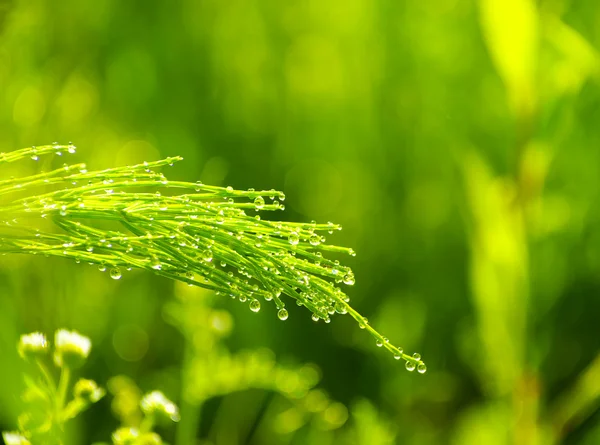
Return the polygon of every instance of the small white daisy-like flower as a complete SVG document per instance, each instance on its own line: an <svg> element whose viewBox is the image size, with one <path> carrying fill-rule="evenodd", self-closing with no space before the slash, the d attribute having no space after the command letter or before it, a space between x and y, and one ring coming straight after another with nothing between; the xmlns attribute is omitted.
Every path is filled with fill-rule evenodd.
<svg viewBox="0 0 600 445"><path fill-rule="evenodd" d="M2 436L6 445L31 445L31 442L25 437L19 433L17 432L4 432L3 431Z"/></svg>
<svg viewBox="0 0 600 445"><path fill-rule="evenodd" d="M54 361L58 367L67 366L72 368L76 368L82 365L89 355L91 348L91 340L75 331L70 331L63 329L56 331L55 338L55 346Z"/></svg>
<svg viewBox="0 0 600 445"><path fill-rule="evenodd" d="M105 394L105 390L99 387L95 381L86 379L81 379L77 381L74 387L74 394L76 398L81 399L89 403L95 403L101 399Z"/></svg>
<svg viewBox="0 0 600 445"><path fill-rule="evenodd" d="M43 333L37 332L23 335L20 338L17 349L20 356L25 359L33 359L47 354L49 347L46 337Z"/></svg>
<svg viewBox="0 0 600 445"><path fill-rule="evenodd" d="M159 391L153 391L143 396L139 406L146 415L157 415L168 418L168 419L177 423L180 419L178 408L175 404L165 397L163 393Z"/></svg>

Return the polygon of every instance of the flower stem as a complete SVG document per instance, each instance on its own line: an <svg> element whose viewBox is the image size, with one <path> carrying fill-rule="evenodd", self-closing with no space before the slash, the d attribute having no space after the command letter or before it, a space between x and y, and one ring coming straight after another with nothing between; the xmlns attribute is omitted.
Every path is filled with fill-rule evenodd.
<svg viewBox="0 0 600 445"><path fill-rule="evenodd" d="M194 347L190 338L186 336L184 356L181 375L181 394L180 403L181 421L178 423L176 433L176 445L185 445L195 443L200 425L201 412L202 406L201 402L190 402L187 398L186 393L186 389L192 385L191 378L192 374L191 365L194 355Z"/></svg>
<svg viewBox="0 0 600 445"><path fill-rule="evenodd" d="M65 365L62 369L58 387L57 405L56 406L59 421L62 425L62 411L65 405L69 383L70 377L71 372L69 367Z"/></svg>
<svg viewBox="0 0 600 445"><path fill-rule="evenodd" d="M154 426L155 421L154 416L153 414L149 414L144 417L144 418L141 423L139 430L140 434L143 435L143 434L151 432Z"/></svg>
<svg viewBox="0 0 600 445"><path fill-rule="evenodd" d="M37 359L35 362L39 369L46 382L48 389L52 396L52 397L56 397L56 393L57 391L54 379L50 373L47 368L41 360Z"/></svg>

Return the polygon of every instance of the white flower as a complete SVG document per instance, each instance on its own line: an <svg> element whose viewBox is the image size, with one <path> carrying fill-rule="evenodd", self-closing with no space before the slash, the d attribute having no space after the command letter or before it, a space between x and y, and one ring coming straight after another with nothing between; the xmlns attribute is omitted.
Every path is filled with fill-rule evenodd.
<svg viewBox="0 0 600 445"><path fill-rule="evenodd" d="M46 337L43 333L37 332L26 334L21 336L18 346L18 351L20 356L25 359L34 358L44 355L48 352L48 348L49 346Z"/></svg>
<svg viewBox="0 0 600 445"><path fill-rule="evenodd" d="M177 407L174 403L167 399L163 393L159 391L154 391L147 394L142 398L140 404L142 411L147 415L152 415L157 414L166 417L175 422L180 420L179 412Z"/></svg>
<svg viewBox="0 0 600 445"><path fill-rule="evenodd" d="M2 436L6 445L31 445L31 443L28 439L17 432L4 432L3 431Z"/></svg>
<svg viewBox="0 0 600 445"><path fill-rule="evenodd" d="M85 360L89 355L91 348L91 340L75 331L70 331L63 329L56 331L55 338L55 348L54 361L58 367L66 366L75 368L81 366Z"/></svg>

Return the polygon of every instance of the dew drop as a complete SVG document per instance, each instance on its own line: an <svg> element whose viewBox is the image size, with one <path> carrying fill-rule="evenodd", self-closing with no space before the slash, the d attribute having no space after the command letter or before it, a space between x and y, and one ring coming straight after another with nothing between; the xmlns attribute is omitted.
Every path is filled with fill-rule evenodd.
<svg viewBox="0 0 600 445"><path fill-rule="evenodd" d="M261 196L257 196L254 201L254 203L256 210L259 210L265 207L265 201L263 197Z"/></svg>
<svg viewBox="0 0 600 445"><path fill-rule="evenodd" d="M409 371L411 372L415 370L416 366L414 362L410 361L406 361L405 368Z"/></svg>
<svg viewBox="0 0 600 445"><path fill-rule="evenodd" d="M289 315L287 310L285 308L281 308L278 312L277 315L279 319L283 321L287 320Z"/></svg>
<svg viewBox="0 0 600 445"><path fill-rule="evenodd" d="M161 270L162 268L162 266L160 262L157 258L153 258L151 264L152 269L157 270Z"/></svg>
<svg viewBox="0 0 600 445"><path fill-rule="evenodd" d="M315 322L317 322L321 319L320 318L317 314L313 314L312 316L312 320Z"/></svg>
<svg viewBox="0 0 600 445"><path fill-rule="evenodd" d="M321 242L321 238L318 234L314 234L310 236L309 240L310 244L314 246L318 246Z"/></svg>
<svg viewBox="0 0 600 445"><path fill-rule="evenodd" d="M377 340L376 342L376 346L378 347L382 347L383 346L383 342L381 340Z"/></svg>
<svg viewBox="0 0 600 445"><path fill-rule="evenodd" d="M101 264L98 266L98 270L102 272L106 271L106 269L107 269L105 265Z"/></svg>
<svg viewBox="0 0 600 445"><path fill-rule="evenodd" d="M421 357L419 353L415 353L414 352L413 357L416 360L420 360L421 358Z"/></svg>
<svg viewBox="0 0 600 445"><path fill-rule="evenodd" d="M400 360L402 357L402 355L397 353L395 354L394 355L394 359L396 360Z"/></svg>
<svg viewBox="0 0 600 445"><path fill-rule="evenodd" d="M335 311L340 314L345 314L347 313L347 309L345 304L341 302L336 302L335 307Z"/></svg>
<svg viewBox="0 0 600 445"><path fill-rule="evenodd" d="M298 245L299 241L299 234L296 232L291 232L289 235L288 240L291 245Z"/></svg>
<svg viewBox="0 0 600 445"><path fill-rule="evenodd" d="M207 250L203 251L201 257L203 261L208 262L212 262L213 258L212 253L210 249L205 249Z"/></svg>
<svg viewBox="0 0 600 445"><path fill-rule="evenodd" d="M343 280L344 284L349 285L354 285L355 283L355 279L354 274L350 271L344 276Z"/></svg>
<svg viewBox="0 0 600 445"><path fill-rule="evenodd" d="M261 305L259 301L255 299L253 299L249 304L250 310L255 313L260 311L261 307Z"/></svg>
<svg viewBox="0 0 600 445"><path fill-rule="evenodd" d="M112 267L109 273L110 273L110 277L115 280L121 279L122 275L121 271L118 267L114 267L113 269Z"/></svg>
<svg viewBox="0 0 600 445"><path fill-rule="evenodd" d="M425 364L424 363L420 363L417 367L417 371L421 374L424 374L427 370L427 368Z"/></svg>
<svg viewBox="0 0 600 445"><path fill-rule="evenodd" d="M68 153L73 154L76 152L76 146L71 142L69 142L67 148Z"/></svg>

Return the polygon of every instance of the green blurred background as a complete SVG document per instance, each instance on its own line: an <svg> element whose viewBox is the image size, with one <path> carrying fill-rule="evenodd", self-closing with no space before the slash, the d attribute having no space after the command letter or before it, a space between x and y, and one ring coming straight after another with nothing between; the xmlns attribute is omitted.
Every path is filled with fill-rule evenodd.
<svg viewBox="0 0 600 445"><path fill-rule="evenodd" d="M304 437L279 434L255 443L460 444L600 444L600 362L596 358L600 350L600 58L600 7L596 0L431 0L424 2L397 0L190 0L158 1L0 0L0 151L71 140L78 146L77 158L93 169L182 155L186 160L167 172L170 177L238 188L277 189L287 193L286 212L269 218L340 222L345 229L327 241L353 247L358 255L346 262L355 270L356 285L348 291L356 308L396 344L421 353L429 368L425 376L408 372L347 317L337 317L328 325L312 322L307 311L293 307L285 324L276 319L274 306L253 315L246 306L226 299L215 304L232 313L236 328L225 342L231 351L269 347L283 363L316 363L322 371L321 387L333 398L351 407L365 398L373 405L371 432L379 421L390 433ZM176 290L173 282L132 271L116 282L93 267L40 258L0 257L0 428L14 428L22 382L14 345L22 332L69 327L91 336L95 346L85 374L104 384L110 376L123 373L135 379L143 390L160 389L179 402L179 370L184 348L183 336L165 320L162 308ZM219 400L205 406L201 435L217 445L246 443L246 439L210 430L219 411L232 431L249 419L243 404ZM85 416L78 426L80 443L108 439L116 425L107 398ZM351 416L345 429L361 422Z"/></svg>

